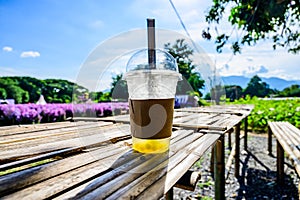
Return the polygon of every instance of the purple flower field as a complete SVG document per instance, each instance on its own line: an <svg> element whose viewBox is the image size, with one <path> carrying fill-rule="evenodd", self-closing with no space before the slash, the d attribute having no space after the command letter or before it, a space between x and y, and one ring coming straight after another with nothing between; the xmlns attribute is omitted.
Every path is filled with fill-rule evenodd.
<svg viewBox="0 0 300 200"><path fill-rule="evenodd" d="M102 117L114 115L118 115L124 112L128 113L129 108L127 103L108 102L106 103L96 103L74 104L48 104L44 105L30 104L16 104L12 105L2 104L0 106L0 125L26 124L37 123L43 123L64 121L67 119L74 117Z"/></svg>

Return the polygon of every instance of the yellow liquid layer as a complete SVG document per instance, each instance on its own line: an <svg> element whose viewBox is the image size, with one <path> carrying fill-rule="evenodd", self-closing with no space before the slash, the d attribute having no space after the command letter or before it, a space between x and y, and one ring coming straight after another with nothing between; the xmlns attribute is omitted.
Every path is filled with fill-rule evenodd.
<svg viewBox="0 0 300 200"><path fill-rule="evenodd" d="M160 139L141 139L133 137L132 138L133 146L131 147L135 150L142 153L161 153L166 152L169 148L170 142L170 138Z"/></svg>

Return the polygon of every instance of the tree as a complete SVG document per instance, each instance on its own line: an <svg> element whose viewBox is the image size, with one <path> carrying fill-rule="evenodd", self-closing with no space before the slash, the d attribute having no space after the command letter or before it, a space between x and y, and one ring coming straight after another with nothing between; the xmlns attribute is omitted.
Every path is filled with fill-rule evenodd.
<svg viewBox="0 0 300 200"><path fill-rule="evenodd" d="M19 82L16 77L4 77L0 79L0 88L2 92L2 98L15 99L15 102L18 103L27 103L29 100L29 92L25 90L24 90L20 87Z"/></svg>
<svg viewBox="0 0 300 200"><path fill-rule="evenodd" d="M245 96L248 95L252 96L251 97L255 96L260 97L265 97L274 92L273 91L273 90L269 88L269 85L265 82L262 81L261 78L256 75L252 77L244 91Z"/></svg>
<svg viewBox="0 0 300 200"><path fill-rule="evenodd" d="M242 97L242 90L241 86L235 85L226 85L225 87L226 97L230 99L231 102Z"/></svg>
<svg viewBox="0 0 300 200"><path fill-rule="evenodd" d="M231 47L234 54L241 51L241 47L244 45L255 45L257 41L265 39L271 39L273 42L273 49L275 50L278 46L286 48L288 52L295 53L299 53L300 49L300 33L299 29L300 25L300 0L221 0L213 0L213 4L210 8L206 16L206 21L209 25L207 29L202 32L203 37L209 40L212 38L211 30L210 28L215 24L216 35L215 40L217 52L222 52L222 48L234 37L233 34L219 32L217 28L221 21L227 9L230 9L228 20L236 29L242 30L241 38L234 38Z"/></svg>
<svg viewBox="0 0 300 200"><path fill-rule="evenodd" d="M27 102L28 102L28 92L23 90L23 89L16 85L8 85L6 88L7 94L7 98L10 99L14 99L16 103L23 103L23 97L24 99L24 103Z"/></svg>
<svg viewBox="0 0 300 200"><path fill-rule="evenodd" d="M129 96L128 91L128 89L126 81L122 79L123 75L124 74L119 74L112 78L113 79L112 86L110 92L110 97L111 97L116 100L120 100L127 101Z"/></svg>
<svg viewBox="0 0 300 200"><path fill-rule="evenodd" d="M279 96L282 97L300 97L300 85L294 84L296 85L291 85L291 86L284 89L282 90L284 91L279 92Z"/></svg>
<svg viewBox="0 0 300 200"><path fill-rule="evenodd" d="M65 80L56 79L52 79L40 80L35 78L29 77L0 77L0 98L12 98L16 100L16 103L26 103L30 102L33 103L37 102L42 93L45 97L46 101L50 103L71 103L73 95L75 101L79 95L89 91L83 87L69 81Z"/></svg>
<svg viewBox="0 0 300 200"><path fill-rule="evenodd" d="M104 93L100 91L98 92L90 92L89 95L90 99L96 102L100 101L100 99L103 94Z"/></svg>
<svg viewBox="0 0 300 200"><path fill-rule="evenodd" d="M44 86L43 82L40 80L35 78L29 77L15 77L18 82L20 87L24 90L29 92L29 102L37 102L41 94L42 90L41 90Z"/></svg>
<svg viewBox="0 0 300 200"><path fill-rule="evenodd" d="M7 97L7 93L5 89L4 88L0 88L0 99L6 99Z"/></svg>
<svg viewBox="0 0 300 200"><path fill-rule="evenodd" d="M87 89L72 82L66 80L56 79L48 79L44 80L45 85L43 89L43 95L44 95L47 102L56 103L70 103L73 99L74 101L78 100L78 96L81 96L88 92L88 89Z"/></svg>
<svg viewBox="0 0 300 200"><path fill-rule="evenodd" d="M192 59L189 57L193 55L193 51L184 40L185 39L179 39L172 45L169 43L165 44L165 49L175 58L178 65L179 71L187 82L183 81L178 82L177 87L177 94L186 94L186 92L192 92L193 89L197 94L197 95L202 96L202 94L200 90L203 89L204 85L204 81L201 77L200 73L196 71L195 70L196 66L192 64Z"/></svg>

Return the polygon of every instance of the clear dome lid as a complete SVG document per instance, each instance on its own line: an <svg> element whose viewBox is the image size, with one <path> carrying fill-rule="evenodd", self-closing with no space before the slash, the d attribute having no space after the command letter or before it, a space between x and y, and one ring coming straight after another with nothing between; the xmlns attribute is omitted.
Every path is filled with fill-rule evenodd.
<svg viewBox="0 0 300 200"><path fill-rule="evenodd" d="M165 51L159 49L155 49L156 57L155 68L150 68L148 60L148 49L142 49L133 54L128 61L126 67L126 72L141 70L170 70L174 72L179 72L177 64L175 58L169 53Z"/></svg>

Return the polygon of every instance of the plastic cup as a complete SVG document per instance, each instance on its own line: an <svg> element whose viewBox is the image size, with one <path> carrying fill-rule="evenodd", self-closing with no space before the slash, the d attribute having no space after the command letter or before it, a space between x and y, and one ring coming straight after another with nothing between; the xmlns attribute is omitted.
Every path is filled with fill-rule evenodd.
<svg viewBox="0 0 300 200"><path fill-rule="evenodd" d="M181 80L181 75L178 71L178 67L174 58L168 53L164 51L156 49L156 59L155 68L150 68L147 59L147 49L136 52L129 60L127 66L127 71L123 78L127 81L129 95L130 119L130 124L133 143L133 149L139 152L146 153L161 153L167 151L169 147L172 130L174 107L174 102L177 84L178 80Z"/></svg>

